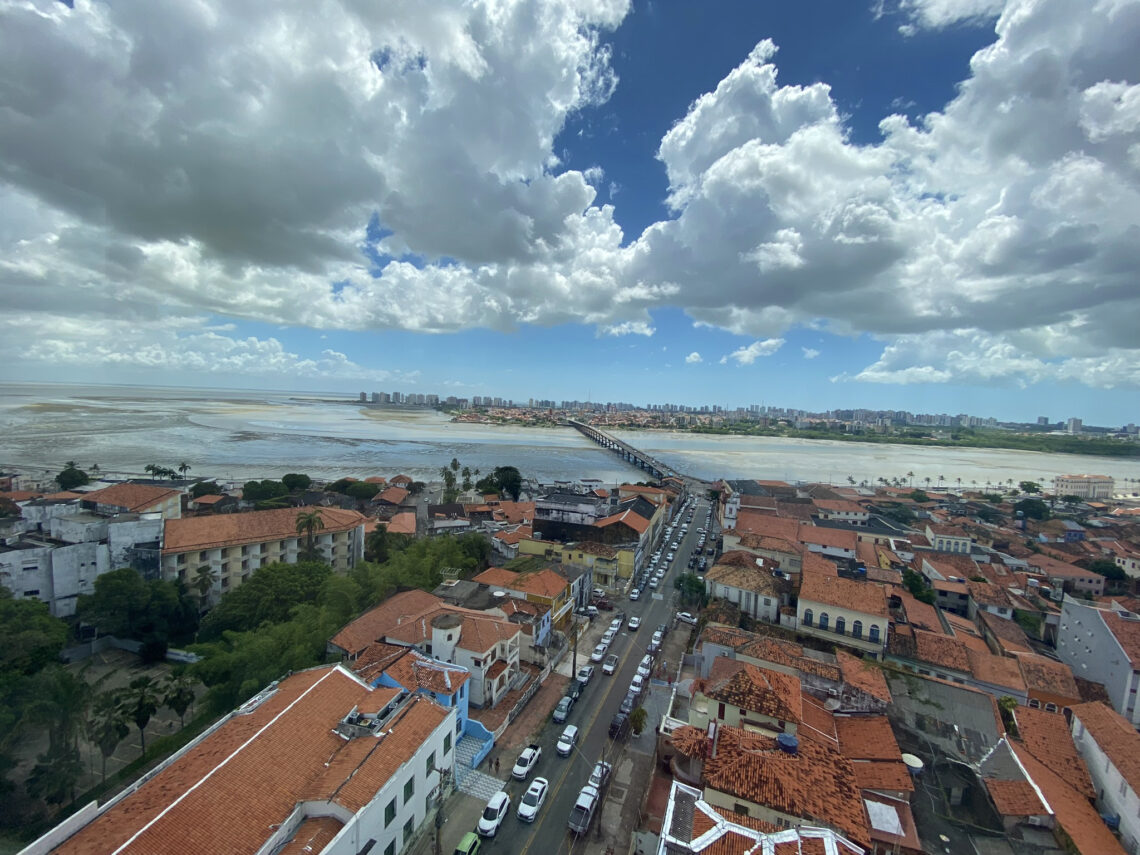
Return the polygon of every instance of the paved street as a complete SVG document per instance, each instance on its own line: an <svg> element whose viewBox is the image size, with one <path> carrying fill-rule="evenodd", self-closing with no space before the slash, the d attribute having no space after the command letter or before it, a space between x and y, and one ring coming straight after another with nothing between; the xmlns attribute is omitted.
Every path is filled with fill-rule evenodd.
<svg viewBox="0 0 1140 855"><path fill-rule="evenodd" d="M515 749L522 746L526 733L505 734L503 752L497 748L488 759L501 758L498 775L511 798L511 811L495 839L483 841L483 850L491 855L563 855L576 852L602 852L611 846L625 852L648 784L654 752L654 731L672 689L663 671L638 701L648 712L646 733L617 744L608 738L608 726L626 694L637 667L658 624L671 627L664 652L657 657L657 665L668 659L668 672L674 674L691 627L675 623L676 593L672 581L685 570L709 503L698 499L693 521L660 587L637 602L619 599L615 603L625 616L640 615L643 625L633 633L624 626L608 651L619 656L618 670L611 677L602 674L600 665L566 722L581 729L578 746L568 759L556 755L555 744L564 726L551 722L548 711L559 698L541 692L531 704L544 703L547 717L535 740L544 749L541 761L525 783L509 779ZM602 812L595 815L589 832L580 839L566 829L572 805L596 762L603 758L614 764L614 774L605 794ZM443 853L448 855L464 832L472 830L484 805L467 796L455 796L444 809L448 820L440 839ZM530 780L538 775L549 780L551 789L535 823L527 825L514 817L516 807ZM619 611L597 616L578 649L577 666L588 663L593 645ZM572 661L568 654L560 670L567 676L571 673ZM494 774L484 762L482 771ZM504 754L509 743L512 754Z"/></svg>

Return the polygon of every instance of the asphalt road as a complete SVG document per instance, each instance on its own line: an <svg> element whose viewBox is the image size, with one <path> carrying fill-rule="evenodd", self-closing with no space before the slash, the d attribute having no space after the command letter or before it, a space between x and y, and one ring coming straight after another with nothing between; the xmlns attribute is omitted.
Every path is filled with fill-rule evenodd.
<svg viewBox="0 0 1140 855"><path fill-rule="evenodd" d="M578 648L578 665L595 664L595 674L565 723L576 725L580 730L578 743L572 755L565 758L556 755L555 744L565 725L548 722L537 740L544 753L526 782L511 781L506 788L511 797L511 811L495 838L483 841L483 850L491 855L566 855L597 850L602 809L596 809L589 832L580 838L568 831L567 821L578 794L599 758L613 762L624 746L609 739L608 726L626 694L637 667L658 624L666 624L674 631L677 592L672 584L679 573L686 572L688 559L696 545L709 503L704 499L696 500L693 520L658 590L644 593L639 601L623 601L624 616L640 615L643 625L631 633L625 624L608 651L619 655L618 669L612 677L602 674L600 663L589 663L590 649ZM550 783L550 790L534 824L526 824L514 816L519 800L533 777L545 777ZM606 628L618 611L594 618L595 627ZM632 797L640 797L636 781L630 789ZM657 722L650 720L646 726L653 727Z"/></svg>

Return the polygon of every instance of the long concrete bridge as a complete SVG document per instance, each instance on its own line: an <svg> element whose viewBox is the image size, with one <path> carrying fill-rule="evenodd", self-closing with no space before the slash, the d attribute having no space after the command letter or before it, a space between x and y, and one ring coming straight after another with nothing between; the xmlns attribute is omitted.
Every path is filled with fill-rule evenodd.
<svg viewBox="0 0 1140 855"><path fill-rule="evenodd" d="M576 429L587 437L603 447L612 451L628 462L646 471L658 479L669 477L684 478L682 474L647 454L600 429L573 419L567 419L565 423Z"/></svg>

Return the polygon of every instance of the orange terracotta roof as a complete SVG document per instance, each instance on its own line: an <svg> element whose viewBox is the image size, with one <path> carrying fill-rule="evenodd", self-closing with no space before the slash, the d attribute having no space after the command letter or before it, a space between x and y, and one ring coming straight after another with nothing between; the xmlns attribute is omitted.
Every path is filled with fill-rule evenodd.
<svg viewBox="0 0 1140 855"><path fill-rule="evenodd" d="M906 766L902 762L857 760L852 762L852 767L856 782L860 789L867 789L900 792L911 792L915 790L913 780Z"/></svg>
<svg viewBox="0 0 1140 855"><path fill-rule="evenodd" d="M746 657L785 666L807 674L815 675L834 683L838 683L841 675L837 666L803 655L803 649L800 645L782 639L766 636L758 636L737 651L738 657Z"/></svg>
<svg viewBox="0 0 1140 855"><path fill-rule="evenodd" d="M767 514L741 509L738 513L735 528L725 532L725 535L751 533L778 538L795 543L798 543L800 523L798 520L778 517Z"/></svg>
<svg viewBox="0 0 1140 855"><path fill-rule="evenodd" d="M845 500L832 500L818 499L814 501L814 505L821 510L832 512L840 512L860 514L867 514L866 508L854 502Z"/></svg>
<svg viewBox="0 0 1140 855"><path fill-rule="evenodd" d="M1115 612L1103 609L1100 613L1106 625L1113 634L1135 668L1140 662L1140 622L1124 619Z"/></svg>
<svg viewBox="0 0 1140 855"><path fill-rule="evenodd" d="M1034 653L1018 654L1017 658L1027 689L1044 692L1078 701L1080 694L1072 670L1068 665Z"/></svg>
<svg viewBox="0 0 1140 855"><path fill-rule="evenodd" d="M201 505L212 505L227 498L225 495L211 494L205 494L191 500L191 503Z"/></svg>
<svg viewBox="0 0 1140 855"><path fill-rule="evenodd" d="M415 535L417 531L417 519L415 511L409 511L395 514L388 522L387 529L388 533L398 534Z"/></svg>
<svg viewBox="0 0 1140 855"><path fill-rule="evenodd" d="M412 620L390 628L383 636L394 641L409 644L424 644L431 636L431 621L442 615L454 615L460 618L460 638L457 645L462 649L481 654L486 653L500 641L506 641L514 638L522 632L521 626L487 613L441 604Z"/></svg>
<svg viewBox="0 0 1140 855"><path fill-rule="evenodd" d="M122 483L84 494L82 501L123 508L128 512L137 513L143 512L163 502L181 495L181 491L174 489L134 483Z"/></svg>
<svg viewBox="0 0 1140 855"><path fill-rule="evenodd" d="M803 692L802 697L802 717L796 734L802 738L822 740L833 747L839 747L835 716L823 707L819 700Z"/></svg>
<svg viewBox="0 0 1140 855"><path fill-rule="evenodd" d="M409 650L407 654L395 660L386 670L387 675L405 688L413 691L418 689L442 695L454 695L470 676L469 672L464 668L439 662L414 650Z"/></svg>
<svg viewBox="0 0 1140 855"><path fill-rule="evenodd" d="M969 660L969 649L959 639L949 638L943 635L927 632L915 629L914 634L917 656L919 660L969 674L971 672Z"/></svg>
<svg viewBox="0 0 1140 855"><path fill-rule="evenodd" d="M705 577L707 581L742 590L746 590L758 595L778 598L786 586L772 575L771 569L756 567L754 556L749 556L752 560L751 566L742 566L725 563L721 561L708 571Z"/></svg>
<svg viewBox="0 0 1140 855"><path fill-rule="evenodd" d="M321 852L343 828L342 822L335 817L325 816L323 817L309 817L303 820L295 830L290 841L282 848L276 851L274 855L310 855Z"/></svg>
<svg viewBox="0 0 1140 855"><path fill-rule="evenodd" d="M932 632L942 633L942 625L939 619L939 610L934 606L921 601L905 590L891 592L900 598L907 620L912 626Z"/></svg>
<svg viewBox="0 0 1140 855"><path fill-rule="evenodd" d="M1012 742L1011 747L1032 779L1042 791L1060 826L1076 847L1078 852L1100 855L1124 855L1125 851L1119 842L1100 817L1095 808L1063 779L1041 763L1020 745Z"/></svg>
<svg viewBox="0 0 1140 855"><path fill-rule="evenodd" d="M430 593L416 589L394 594L341 629L331 640L332 644L346 651L349 656L355 656L380 639L392 628L419 618L425 613L441 604L443 600Z"/></svg>
<svg viewBox="0 0 1140 855"><path fill-rule="evenodd" d="M372 502L384 502L395 505L400 505L405 501L410 494L407 489L397 486L391 486L375 495Z"/></svg>
<svg viewBox="0 0 1140 855"><path fill-rule="evenodd" d="M804 524L799 527L798 539L801 543L854 551L856 547L857 539L856 533L850 530L808 525Z"/></svg>
<svg viewBox="0 0 1140 855"><path fill-rule="evenodd" d="M1074 789L1089 800L1095 798L1095 790L1087 767L1072 739L1068 722L1064 715L1019 705L1013 712L1015 717L1021 745L1040 762L1062 778Z"/></svg>
<svg viewBox="0 0 1140 855"><path fill-rule="evenodd" d="M1045 815L1049 812L1041 801L1031 783L1026 780L1000 780L989 778L983 781L999 813L1004 816L1034 816Z"/></svg>
<svg viewBox="0 0 1140 855"><path fill-rule="evenodd" d="M1028 638L1016 621L1004 618L979 609L977 614L980 621L998 641L1000 648L1007 653L1027 653L1031 652Z"/></svg>
<svg viewBox="0 0 1140 855"><path fill-rule="evenodd" d="M799 678L719 656L714 662L708 678L704 681L703 692L708 698L721 702L777 720L799 722L802 717L802 699Z"/></svg>
<svg viewBox="0 0 1140 855"><path fill-rule="evenodd" d="M367 518L355 511L330 508L302 507L232 514L223 514L180 519L169 519L164 522L164 555L182 552L273 541L298 537L296 522L300 514L317 510L320 514L325 526L317 533L335 533L350 530L365 524Z"/></svg>
<svg viewBox="0 0 1140 855"><path fill-rule="evenodd" d="M726 726L718 728L716 757L705 758L702 777L706 786L777 811L827 825L839 830L852 841L864 846L870 843L870 830L849 760L836 750L814 740L800 740L796 754L789 754L779 749L775 739Z"/></svg>
<svg viewBox="0 0 1140 855"><path fill-rule="evenodd" d="M902 755L886 716L880 715L861 716L835 716L835 722L841 750L847 758L862 760L902 761Z"/></svg>
<svg viewBox="0 0 1140 855"><path fill-rule="evenodd" d="M971 598L979 605L997 607L1011 607L1004 587L991 583L986 583L968 580L966 584Z"/></svg>
<svg viewBox="0 0 1140 855"><path fill-rule="evenodd" d="M969 649L967 653L970 669L975 679L994 685L1013 690L1019 693L1024 692L1026 687L1017 660L1009 657L994 655L988 651L984 652Z"/></svg>
<svg viewBox="0 0 1140 855"><path fill-rule="evenodd" d="M844 683L858 689L871 696L890 704L892 697L882 669L841 649L836 650L837 663L840 669Z"/></svg>
<svg viewBox="0 0 1140 855"><path fill-rule="evenodd" d="M364 479L365 483L383 484L387 483L387 479L381 476L369 476Z"/></svg>
<svg viewBox="0 0 1140 855"><path fill-rule="evenodd" d="M1071 708L1074 717L1078 718L1089 735L1117 768L1134 792L1140 794L1140 735L1125 718L1103 702L1079 704Z"/></svg>
<svg viewBox="0 0 1140 855"><path fill-rule="evenodd" d="M15 502L23 502L32 501L44 497L44 493L40 491L19 490L21 491L8 491L0 492L0 497Z"/></svg>
<svg viewBox="0 0 1140 855"><path fill-rule="evenodd" d="M809 601L813 603L843 608L869 615L885 618L889 615L885 588L880 583L862 582L840 577L807 572L806 565L799 596L800 602Z"/></svg>
<svg viewBox="0 0 1140 855"><path fill-rule="evenodd" d="M401 474L392 478L389 483L396 485L409 485L415 482L411 477Z"/></svg>
<svg viewBox="0 0 1140 855"><path fill-rule="evenodd" d="M632 510L628 509L599 520L594 524L597 527L606 527L620 523L624 524L638 533L642 534L648 529L650 522L640 515Z"/></svg>
<svg viewBox="0 0 1140 855"><path fill-rule="evenodd" d="M257 708L235 715L135 790L97 816L54 850L69 855L103 855L108 852L196 855L203 852L256 853L301 801L330 801L351 812L359 811L415 753L427 737L445 720L449 711L419 695L395 713L380 735L345 740L332 730L343 717L361 704L383 705L399 694L397 689L370 689L338 666L328 666L288 676Z"/></svg>

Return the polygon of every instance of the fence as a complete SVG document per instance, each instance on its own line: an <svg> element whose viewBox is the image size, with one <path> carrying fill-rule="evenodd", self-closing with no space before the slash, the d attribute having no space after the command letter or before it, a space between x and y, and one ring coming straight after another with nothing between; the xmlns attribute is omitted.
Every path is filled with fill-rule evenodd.
<svg viewBox="0 0 1140 855"><path fill-rule="evenodd" d="M134 640L118 638L114 636L107 635L63 650L60 655L64 662L69 663L80 661L91 657L108 649L120 649L137 655L142 648L142 643ZM197 662L200 657L193 653L187 651L175 649L168 649L165 656L166 660L177 663L186 664Z"/></svg>

